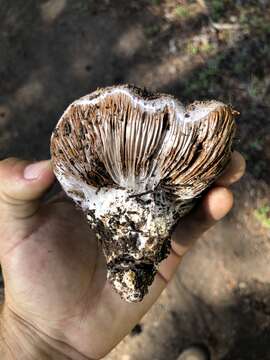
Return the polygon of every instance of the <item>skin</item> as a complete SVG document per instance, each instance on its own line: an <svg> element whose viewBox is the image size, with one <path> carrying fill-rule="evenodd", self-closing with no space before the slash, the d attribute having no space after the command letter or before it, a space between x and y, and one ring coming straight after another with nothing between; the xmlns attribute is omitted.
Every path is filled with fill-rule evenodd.
<svg viewBox="0 0 270 360"><path fill-rule="evenodd" d="M70 359L74 360L99 359L104 356L121 341L140 320L158 298L176 271L183 257L201 235L229 212L233 204L233 195L227 187L240 179L245 170L245 161L239 153L234 152L230 164L216 183L201 201L198 207L190 214L181 220L173 235L171 255L161 263L159 271L149 293L141 303L133 304L124 302L112 289L106 280L106 270L104 258L97 246L95 235L91 233L84 217L67 198L61 195L46 202L41 199L55 181L50 161L39 162L29 168L29 163L18 159L10 158L0 162L0 258L5 284L5 299L0 318L1 344L0 351L1 359L57 359ZM29 170L35 178L29 179Z"/></svg>

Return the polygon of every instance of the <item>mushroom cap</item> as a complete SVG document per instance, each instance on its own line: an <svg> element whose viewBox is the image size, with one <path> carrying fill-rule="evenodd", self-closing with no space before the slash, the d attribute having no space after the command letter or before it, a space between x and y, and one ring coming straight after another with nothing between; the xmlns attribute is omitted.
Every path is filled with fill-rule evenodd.
<svg viewBox="0 0 270 360"><path fill-rule="evenodd" d="M107 261L108 277L115 289L125 300L134 302L142 300L153 280L159 262L167 256L170 246L170 235L179 218L191 210L199 197L216 179L221 173L230 159L232 143L235 130L235 117L238 113L230 107L218 101L195 102L185 108L177 99L169 95L154 94L130 85L121 85L98 90L72 103L66 110L56 126L51 139L51 152L54 171L59 181L66 192L80 207L85 213L90 225L96 232Z"/></svg>

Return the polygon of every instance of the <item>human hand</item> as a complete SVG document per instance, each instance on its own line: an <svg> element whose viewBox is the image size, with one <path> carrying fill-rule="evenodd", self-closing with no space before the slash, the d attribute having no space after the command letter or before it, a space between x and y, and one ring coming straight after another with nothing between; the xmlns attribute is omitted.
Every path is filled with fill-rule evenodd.
<svg viewBox="0 0 270 360"><path fill-rule="evenodd" d="M97 246L95 236L90 230L82 213L76 209L74 205L63 196L47 202L42 201L43 195L55 181L49 161L41 162L29 168L27 162L16 159L8 159L0 162L0 257L5 285L5 301L2 311L1 325L2 347L7 359L14 358L27 359L72 359L76 360L99 359L106 355L135 325L154 303L173 275L186 252L205 231L228 213L233 203L233 195L227 187L239 179L244 173L245 163L241 155L235 152L227 169L194 211L180 221L173 235L171 255L160 264L159 271L149 293L141 303L132 304L124 302L114 291L106 280L106 266L104 258Z"/></svg>

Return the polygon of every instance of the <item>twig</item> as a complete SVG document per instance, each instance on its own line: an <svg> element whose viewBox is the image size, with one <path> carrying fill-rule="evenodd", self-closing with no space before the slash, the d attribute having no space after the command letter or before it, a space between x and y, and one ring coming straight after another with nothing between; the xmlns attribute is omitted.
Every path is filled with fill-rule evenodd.
<svg viewBox="0 0 270 360"><path fill-rule="evenodd" d="M209 22L213 29L217 31L224 30L236 30L241 28L242 27L238 24L224 23L218 23L214 22L211 15L211 11L205 0L197 0L197 2L202 8L204 12L208 17L209 18Z"/></svg>
<svg viewBox="0 0 270 360"><path fill-rule="evenodd" d="M224 23L219 23L211 22L211 25L217 30L232 30L230 29L236 30L241 28L242 27L238 24Z"/></svg>

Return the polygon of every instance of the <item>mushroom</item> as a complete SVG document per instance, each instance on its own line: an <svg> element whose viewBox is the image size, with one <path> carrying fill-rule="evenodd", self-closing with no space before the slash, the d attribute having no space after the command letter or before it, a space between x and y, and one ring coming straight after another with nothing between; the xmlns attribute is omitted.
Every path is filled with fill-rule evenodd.
<svg viewBox="0 0 270 360"><path fill-rule="evenodd" d="M83 211L103 250L107 263L107 276L113 287L122 298L130 302L137 302L143 299L154 279L159 263L169 254L171 234L178 220L192 209L203 192L216 180L230 160L233 137L235 132L235 117L238 113L230 107L218 101L195 102L185 108L178 100L169 95L152 93L127 84L100 89L73 102L66 110L56 126L51 139L51 151L54 173L65 191Z"/></svg>

